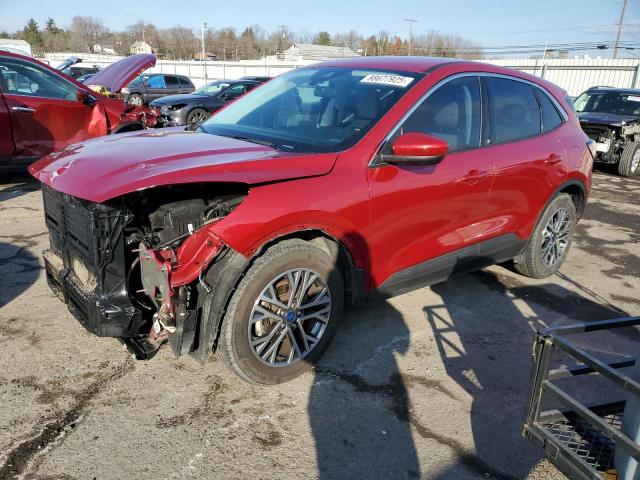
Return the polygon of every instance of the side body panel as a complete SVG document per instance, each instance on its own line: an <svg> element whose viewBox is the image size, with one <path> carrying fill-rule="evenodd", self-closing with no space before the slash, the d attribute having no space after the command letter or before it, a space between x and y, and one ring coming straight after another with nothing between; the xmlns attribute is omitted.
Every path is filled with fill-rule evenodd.
<svg viewBox="0 0 640 480"><path fill-rule="evenodd" d="M4 99L2 92L0 92L0 161L11 158L15 149L11 121L10 111Z"/></svg>

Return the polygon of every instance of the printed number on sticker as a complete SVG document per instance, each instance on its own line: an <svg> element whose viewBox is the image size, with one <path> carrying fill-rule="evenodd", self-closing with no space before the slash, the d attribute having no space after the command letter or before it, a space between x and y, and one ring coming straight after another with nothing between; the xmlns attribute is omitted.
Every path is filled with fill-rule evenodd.
<svg viewBox="0 0 640 480"><path fill-rule="evenodd" d="M390 85L398 86L403 88L409 85L413 80L413 78L399 75L389 74L369 74L363 78L360 82L363 83L370 83Z"/></svg>

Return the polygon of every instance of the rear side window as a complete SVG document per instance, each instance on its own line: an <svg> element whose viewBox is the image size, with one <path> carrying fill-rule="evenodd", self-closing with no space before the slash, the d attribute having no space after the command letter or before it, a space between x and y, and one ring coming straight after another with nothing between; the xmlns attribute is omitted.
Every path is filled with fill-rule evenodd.
<svg viewBox="0 0 640 480"><path fill-rule="evenodd" d="M486 80L488 88L490 103L490 111L493 129L491 143L503 143L531 137L541 133L541 120L540 110L532 87L527 83L502 78L488 77Z"/></svg>
<svg viewBox="0 0 640 480"><path fill-rule="evenodd" d="M541 110L542 124L542 132L548 132L559 126L562 122L562 118L553 103L545 93L540 90L536 90L536 94L538 98Z"/></svg>
<svg viewBox="0 0 640 480"><path fill-rule="evenodd" d="M418 132L436 136L446 141L449 145L450 152L463 150L479 146L481 123L479 78L475 76L465 76L450 81L439 87L421 103L405 122L401 129L401 133Z"/></svg>
<svg viewBox="0 0 640 480"><path fill-rule="evenodd" d="M192 85L190 81L184 78L178 77L179 82L182 87L191 87Z"/></svg>
<svg viewBox="0 0 640 480"><path fill-rule="evenodd" d="M165 79L167 87L172 88L174 88L178 87L179 83L177 78L172 76L166 76Z"/></svg>

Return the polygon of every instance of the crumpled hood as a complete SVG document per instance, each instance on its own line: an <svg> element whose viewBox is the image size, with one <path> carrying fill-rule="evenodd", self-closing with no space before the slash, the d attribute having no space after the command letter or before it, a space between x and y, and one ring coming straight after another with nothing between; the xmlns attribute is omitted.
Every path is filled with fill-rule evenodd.
<svg viewBox="0 0 640 480"><path fill-rule="evenodd" d="M611 125L619 125L623 122L628 123L640 121L640 118L636 116L623 115L604 113L592 113L586 112L584 113L579 113L578 116L580 123L588 124Z"/></svg>
<svg viewBox="0 0 640 480"><path fill-rule="evenodd" d="M201 182L236 182L252 184L323 175L330 172L338 154L316 154L300 155L280 152L267 146L198 132L187 131L182 128L170 128L161 130L148 130L102 137L71 145L60 151L50 154L30 166L29 171L41 182L64 193L93 202L102 202L135 191L162 185Z"/></svg>

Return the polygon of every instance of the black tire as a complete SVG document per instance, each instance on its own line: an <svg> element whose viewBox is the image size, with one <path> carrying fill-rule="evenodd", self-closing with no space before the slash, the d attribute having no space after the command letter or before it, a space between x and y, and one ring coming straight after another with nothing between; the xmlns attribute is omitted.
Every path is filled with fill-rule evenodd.
<svg viewBox="0 0 640 480"><path fill-rule="evenodd" d="M188 113L187 120L187 125L191 125L195 123L199 123L207 119L210 114L205 109L199 108L195 108Z"/></svg>
<svg viewBox="0 0 640 480"><path fill-rule="evenodd" d="M513 265L515 270L522 275L533 278L540 279L548 277L554 274L560 267L566 258L568 254L574 233L577 220L577 214L571 196L562 192L554 198L545 209L528 241L524 251L519 255L513 259ZM554 215L558 214L562 209L567 213L568 228L568 232L562 253L558 257L556 262L551 265L546 264L543 260L543 247L545 231L550 220Z"/></svg>
<svg viewBox="0 0 640 480"><path fill-rule="evenodd" d="M626 177L630 177L636 174L640 165L639 158L634 159L635 155L640 155L640 153L637 153L640 148L640 142L630 142L625 145L618 164L618 175Z"/></svg>
<svg viewBox="0 0 640 480"><path fill-rule="evenodd" d="M222 323L218 346L218 352L226 365L241 378L249 383L267 385L285 382L298 376L310 368L319 358L329 344L337 329L344 305L344 281L335 259L325 250L319 246L302 240L294 239L281 242L271 247L248 269L231 298ZM249 335L250 329L249 324L254 305L264 288L285 272L295 268L306 268L315 271L327 286L329 291L331 310L323 333L313 348L310 348L308 354L287 366L272 366L258 359L250 344ZM277 329L275 324L270 332Z"/></svg>
<svg viewBox="0 0 640 480"><path fill-rule="evenodd" d="M140 94L135 93L128 96L127 102L131 105L137 106L141 106L145 104L143 98Z"/></svg>

